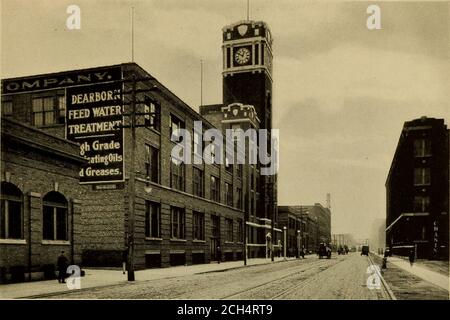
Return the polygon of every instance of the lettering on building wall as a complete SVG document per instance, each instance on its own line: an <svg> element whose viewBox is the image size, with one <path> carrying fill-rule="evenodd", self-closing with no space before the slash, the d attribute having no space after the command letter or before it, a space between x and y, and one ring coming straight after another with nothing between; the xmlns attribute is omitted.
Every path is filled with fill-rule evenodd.
<svg viewBox="0 0 450 320"><path fill-rule="evenodd" d="M66 135L67 139L80 143L80 155L88 159L88 163L80 169L80 183L98 183L123 181L124 177L123 172L123 130L121 127L123 124L121 91L121 83L106 83L102 84L67 88L66 93L66 102L67 106L66 117Z"/></svg>

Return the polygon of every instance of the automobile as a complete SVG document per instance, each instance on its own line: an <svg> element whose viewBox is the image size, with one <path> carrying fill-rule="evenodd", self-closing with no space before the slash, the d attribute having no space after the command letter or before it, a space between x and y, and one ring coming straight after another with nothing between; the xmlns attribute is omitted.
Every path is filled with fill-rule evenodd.
<svg viewBox="0 0 450 320"><path fill-rule="evenodd" d="M331 257L331 248L329 247L324 243L320 243L318 251L319 260L320 259L323 257L327 257L327 259L330 259Z"/></svg>
<svg viewBox="0 0 450 320"><path fill-rule="evenodd" d="M369 252L369 246L367 245L363 245L361 249L361 255L365 255L368 256Z"/></svg>

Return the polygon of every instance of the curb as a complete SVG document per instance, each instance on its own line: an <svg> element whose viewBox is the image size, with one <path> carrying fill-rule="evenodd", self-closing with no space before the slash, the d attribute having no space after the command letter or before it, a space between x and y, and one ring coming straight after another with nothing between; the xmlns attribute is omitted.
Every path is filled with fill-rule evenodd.
<svg viewBox="0 0 450 320"><path fill-rule="evenodd" d="M76 292L77 293L99 288L107 288L124 285L132 285L137 283L141 283L159 280L164 279L168 279L180 277L178 274L177 276L173 276L161 278L144 280L136 282L129 282L125 280L122 282L96 286L88 287L80 289L64 291L52 292L40 294L10 298L10 300L21 299L38 299L57 296L62 295L70 294ZM296 261L299 259L292 259L288 260L281 260L277 261L251 265L244 265L225 269L217 270L206 271L193 273L192 275L200 274L204 274L218 272L224 272L244 268L270 264L275 263L294 261Z"/></svg>
<svg viewBox="0 0 450 320"><path fill-rule="evenodd" d="M397 300L396 296L395 295L388 284L383 277L378 269L376 269L377 274L380 278L383 284L383 285L387 292L391 300ZM375 264L372 258L369 253L368 257L372 265L376 265Z"/></svg>

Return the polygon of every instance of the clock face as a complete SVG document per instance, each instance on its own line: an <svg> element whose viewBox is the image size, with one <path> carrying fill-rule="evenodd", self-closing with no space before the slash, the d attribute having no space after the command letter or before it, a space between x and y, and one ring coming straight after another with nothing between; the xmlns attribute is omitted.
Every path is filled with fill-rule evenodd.
<svg viewBox="0 0 450 320"><path fill-rule="evenodd" d="M239 48L235 53L234 57L237 64L243 65L248 63L250 59L251 53L250 55L250 50L246 48Z"/></svg>

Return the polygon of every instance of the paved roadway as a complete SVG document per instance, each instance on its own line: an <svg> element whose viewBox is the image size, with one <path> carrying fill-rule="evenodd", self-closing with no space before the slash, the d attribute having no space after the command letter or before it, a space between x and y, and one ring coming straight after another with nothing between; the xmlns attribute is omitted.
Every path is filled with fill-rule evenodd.
<svg viewBox="0 0 450 320"><path fill-rule="evenodd" d="M152 280L77 291L52 296L47 298L66 299L371 299L389 299L389 295L383 285L378 288L370 289L367 285L367 280L370 275L367 271L371 263L368 257L353 253L343 256L333 255L331 259L318 259L315 255L303 260L296 260L224 271L182 276L166 279Z"/></svg>

